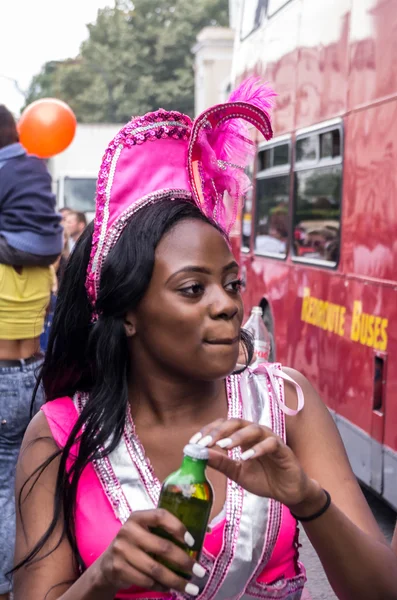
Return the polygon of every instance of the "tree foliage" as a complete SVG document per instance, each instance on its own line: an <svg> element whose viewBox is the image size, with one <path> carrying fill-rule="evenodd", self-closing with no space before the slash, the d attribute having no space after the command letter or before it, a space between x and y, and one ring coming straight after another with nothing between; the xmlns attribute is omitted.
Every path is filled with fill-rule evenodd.
<svg viewBox="0 0 397 600"><path fill-rule="evenodd" d="M192 47L200 30L209 25L228 26L228 0L133 0L116 0L116 7L99 10L96 23L88 25L89 37L82 45L78 57L61 62L51 61L46 63L39 74L34 77L30 86L26 104L42 97L55 96L65 101L71 106L80 122L125 122L134 114L140 114L162 107L166 109L172 108L192 115L194 106L194 80Z"/></svg>

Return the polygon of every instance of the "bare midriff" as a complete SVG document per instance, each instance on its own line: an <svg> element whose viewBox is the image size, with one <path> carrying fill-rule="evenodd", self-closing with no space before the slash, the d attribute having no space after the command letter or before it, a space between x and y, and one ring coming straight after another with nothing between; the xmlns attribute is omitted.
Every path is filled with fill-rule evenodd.
<svg viewBox="0 0 397 600"><path fill-rule="evenodd" d="M0 360L10 360L27 359L36 354L40 351L40 337L21 340L0 340Z"/></svg>

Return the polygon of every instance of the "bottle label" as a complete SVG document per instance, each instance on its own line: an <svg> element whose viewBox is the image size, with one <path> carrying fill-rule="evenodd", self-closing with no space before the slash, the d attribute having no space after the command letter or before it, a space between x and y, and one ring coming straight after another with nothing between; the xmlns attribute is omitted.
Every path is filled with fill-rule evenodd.
<svg viewBox="0 0 397 600"><path fill-rule="evenodd" d="M264 342L259 340L255 340L254 343L254 349L257 359L257 360L262 361L269 361L268 360L270 353L270 345L268 342Z"/></svg>

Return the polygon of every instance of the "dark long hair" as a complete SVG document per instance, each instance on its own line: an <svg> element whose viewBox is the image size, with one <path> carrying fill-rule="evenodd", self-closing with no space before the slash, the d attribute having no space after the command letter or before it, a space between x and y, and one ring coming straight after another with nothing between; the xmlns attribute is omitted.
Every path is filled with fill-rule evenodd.
<svg viewBox="0 0 397 600"><path fill-rule="evenodd" d="M19 141L19 137L15 120L12 114L4 105L0 105L0 149L7 146Z"/></svg>
<svg viewBox="0 0 397 600"><path fill-rule="evenodd" d="M79 240L68 262L60 288L47 351L40 377L44 387L47 402L63 396L72 396L77 392L89 392L88 399L63 449L57 451L42 464L23 486L19 498L19 510L21 515L22 495L28 482L32 480L31 488L46 468L56 457L60 457L55 493L53 516L48 529L27 556L15 567L14 571L38 559L38 555L55 530L58 522L62 519L61 535L49 552L53 552L66 536L71 546L80 572L85 567L77 546L74 523L78 482L84 469L92 460L107 455L118 445L124 429L128 399L127 383L129 364L129 355L123 317L127 311L136 307L145 294L152 276L156 248L163 236L182 220L191 219L207 222L221 231L216 224L208 220L194 205L183 200L165 200L139 210L130 221L104 263L96 308L100 315L95 323L91 323L92 309L86 295L85 278L90 256L93 226L89 226ZM245 345L248 363L252 358L253 352L252 341L248 334L242 331L242 339ZM67 469L67 458L77 440L79 444L77 456L71 467Z"/></svg>

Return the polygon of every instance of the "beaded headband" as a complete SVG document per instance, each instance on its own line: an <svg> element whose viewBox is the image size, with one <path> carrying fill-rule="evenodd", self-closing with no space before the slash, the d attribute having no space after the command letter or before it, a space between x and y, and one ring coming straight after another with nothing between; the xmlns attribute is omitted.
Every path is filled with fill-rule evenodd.
<svg viewBox="0 0 397 600"><path fill-rule="evenodd" d="M192 122L188 116L174 111L159 110L133 119L121 129L109 145L104 155L97 182L94 228L90 260L87 272L86 285L87 293L94 310L100 283L100 278L103 262L133 215L143 207L166 198L181 198L195 203L205 215L215 221L229 234L238 212L241 201L250 184L245 169L254 155L254 145L249 136L249 124L254 125L268 141L272 136L269 112L275 94L272 89L255 78L247 79L230 97L229 101L206 110ZM229 204L224 199L225 191L229 197Z"/></svg>

